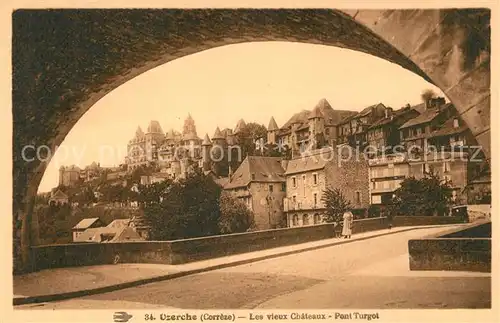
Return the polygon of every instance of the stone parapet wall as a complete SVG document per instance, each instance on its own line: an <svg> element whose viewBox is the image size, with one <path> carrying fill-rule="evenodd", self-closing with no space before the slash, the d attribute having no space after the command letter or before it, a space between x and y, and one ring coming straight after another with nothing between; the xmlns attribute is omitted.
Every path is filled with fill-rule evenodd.
<svg viewBox="0 0 500 323"><path fill-rule="evenodd" d="M410 270L439 270L462 271L468 271L491 272L491 221L477 225L471 226L436 236L423 239L418 239L410 240L408 244L410 259Z"/></svg>
<svg viewBox="0 0 500 323"><path fill-rule="evenodd" d="M297 244L320 240L333 238L335 233L332 223L307 226L225 235L166 241L129 242L115 243L88 243L36 246L31 249L34 262L33 271L50 268L111 264L116 260L121 263L146 263L169 264L180 264L238 254ZM373 219L354 220L353 234L364 232L379 230L388 228L387 218L373 218ZM422 217L418 225L427 225L442 224L443 220L439 217ZM396 218L394 222L404 224L412 221L403 219L409 217L401 217L401 219ZM448 217L445 223L457 223L458 218Z"/></svg>

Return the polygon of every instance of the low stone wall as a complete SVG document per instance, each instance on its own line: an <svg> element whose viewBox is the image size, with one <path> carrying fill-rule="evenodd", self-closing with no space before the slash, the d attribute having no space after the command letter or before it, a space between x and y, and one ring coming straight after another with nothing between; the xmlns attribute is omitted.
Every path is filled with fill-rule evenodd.
<svg viewBox="0 0 500 323"><path fill-rule="evenodd" d="M364 219L356 220L354 221L352 229L353 234L361 233L371 231L387 229L389 227L389 223L387 218L385 217L380 217L378 218Z"/></svg>
<svg viewBox="0 0 500 323"><path fill-rule="evenodd" d="M393 226L414 226L433 225L437 225L454 224L463 223L463 218L456 216L401 216L393 218Z"/></svg>
<svg viewBox="0 0 500 323"><path fill-rule="evenodd" d="M408 244L410 259L410 270L439 270L462 271L470 271L491 272L491 223L486 223L451 232L437 237L432 237L425 239L418 239L410 240Z"/></svg>
<svg viewBox="0 0 500 323"><path fill-rule="evenodd" d="M167 264L171 263L171 255L170 242L156 242L136 242L114 243L90 243L37 246L32 248L33 271L44 270L42 269L77 266L87 266L94 265L111 264L117 261L121 263L162 263Z"/></svg>
<svg viewBox="0 0 500 323"><path fill-rule="evenodd" d="M471 204L467 205L467 213L469 220L469 222L473 222L475 221L484 219L489 220L491 219L491 205L487 204Z"/></svg>
<svg viewBox="0 0 500 323"><path fill-rule="evenodd" d="M332 223L316 225L245 233L168 241L129 242L121 243L88 243L36 246L31 249L35 265L33 271L50 268L107 264L113 263L117 255L120 263L143 263L180 264L237 254L332 238L334 237L334 231ZM445 219L440 217L416 217L412 220L407 217L396 217L393 221L393 226L402 225L428 225L457 223L457 218L449 217ZM354 220L353 234L370 231L388 229L388 219L383 217L370 219Z"/></svg>
<svg viewBox="0 0 500 323"><path fill-rule="evenodd" d="M171 241L172 259L172 264L179 264L244 253L297 244L319 240L333 238L334 232L332 224L322 224L319 225L270 230L228 235L179 240Z"/></svg>

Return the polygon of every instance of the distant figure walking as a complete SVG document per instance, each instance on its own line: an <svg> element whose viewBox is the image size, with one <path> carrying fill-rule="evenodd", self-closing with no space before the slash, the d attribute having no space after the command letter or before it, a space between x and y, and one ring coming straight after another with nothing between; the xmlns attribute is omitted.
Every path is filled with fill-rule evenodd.
<svg viewBox="0 0 500 323"><path fill-rule="evenodd" d="M354 217L351 211L345 211L343 217L343 227L342 234L346 240L351 238L352 230L353 219Z"/></svg>

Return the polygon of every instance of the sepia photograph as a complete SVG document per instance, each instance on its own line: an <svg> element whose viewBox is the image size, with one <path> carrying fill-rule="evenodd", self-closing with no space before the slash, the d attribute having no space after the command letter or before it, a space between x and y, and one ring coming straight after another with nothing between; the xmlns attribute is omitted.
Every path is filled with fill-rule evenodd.
<svg viewBox="0 0 500 323"><path fill-rule="evenodd" d="M101 8L21 7L11 10L11 94L12 136L12 262L12 311L34 323L61 310L74 310L74 322L221 321L383 321L385 310L460 310L477 311L493 309L492 262L492 178L491 105L499 98L491 93L492 8L485 6L423 8L330 8L325 6L312 8L228 8L132 7L107 7L104 1ZM87 310L105 310L104 321L79 316Z"/></svg>

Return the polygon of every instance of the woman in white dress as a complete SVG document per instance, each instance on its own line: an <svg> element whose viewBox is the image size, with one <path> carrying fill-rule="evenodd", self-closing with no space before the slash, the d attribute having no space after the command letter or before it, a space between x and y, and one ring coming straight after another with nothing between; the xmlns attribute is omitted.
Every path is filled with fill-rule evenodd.
<svg viewBox="0 0 500 323"><path fill-rule="evenodd" d="M352 230L353 219L354 217L351 211L345 211L343 217L343 227L342 234L346 240L351 238Z"/></svg>

